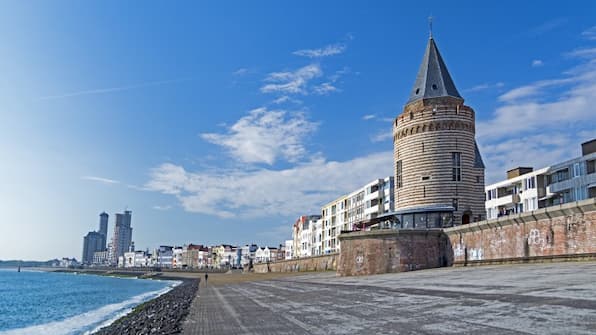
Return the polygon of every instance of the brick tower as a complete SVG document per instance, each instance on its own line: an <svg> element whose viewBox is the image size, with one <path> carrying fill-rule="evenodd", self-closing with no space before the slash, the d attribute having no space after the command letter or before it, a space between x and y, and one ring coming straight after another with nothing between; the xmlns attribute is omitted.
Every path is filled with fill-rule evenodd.
<svg viewBox="0 0 596 335"><path fill-rule="evenodd" d="M457 225L486 219L484 203L484 165L475 141L475 111L470 107L465 105L431 36L428 42L424 56L410 96L401 114L396 117L393 124L395 183L395 204L396 212L403 214L400 218L404 226L431 227Z"/></svg>

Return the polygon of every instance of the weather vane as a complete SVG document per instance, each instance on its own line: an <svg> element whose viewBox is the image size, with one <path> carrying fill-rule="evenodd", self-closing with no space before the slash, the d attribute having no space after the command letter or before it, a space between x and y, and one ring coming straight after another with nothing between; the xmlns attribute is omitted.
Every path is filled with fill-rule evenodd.
<svg viewBox="0 0 596 335"><path fill-rule="evenodd" d="M428 17L429 27L429 37L432 38L432 24L433 18L432 14Z"/></svg>

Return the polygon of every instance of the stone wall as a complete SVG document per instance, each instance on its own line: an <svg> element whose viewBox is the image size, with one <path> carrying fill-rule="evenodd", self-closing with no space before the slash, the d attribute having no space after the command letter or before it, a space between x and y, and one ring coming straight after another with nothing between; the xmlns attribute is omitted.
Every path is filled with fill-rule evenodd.
<svg viewBox="0 0 596 335"><path fill-rule="evenodd" d="M452 263L451 253L447 239L440 229L427 229L423 230L381 230L354 232L339 235L342 247L337 271L340 276L365 275L407 271L447 266Z"/></svg>
<svg viewBox="0 0 596 335"><path fill-rule="evenodd" d="M448 236L452 247L455 265L524 261L559 258L596 258L596 199L592 199L540 209L532 212L523 213L456 227L443 230Z"/></svg>
<svg viewBox="0 0 596 335"><path fill-rule="evenodd" d="M289 260L266 263L254 264L254 270L256 273L279 272L288 272L311 271L318 271L337 270L337 262L338 254L334 252L334 254Z"/></svg>

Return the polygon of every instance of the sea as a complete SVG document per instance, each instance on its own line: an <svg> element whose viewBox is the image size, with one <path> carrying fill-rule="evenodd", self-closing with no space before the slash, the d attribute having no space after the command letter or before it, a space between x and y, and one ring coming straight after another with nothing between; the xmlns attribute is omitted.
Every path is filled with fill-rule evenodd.
<svg viewBox="0 0 596 335"><path fill-rule="evenodd" d="M19 272L15 269L0 269L0 335L41 334L48 335L71 334L89 334L109 324L132 310L135 306L169 291L180 282L103 276L71 273L63 273L23 270Z"/></svg>

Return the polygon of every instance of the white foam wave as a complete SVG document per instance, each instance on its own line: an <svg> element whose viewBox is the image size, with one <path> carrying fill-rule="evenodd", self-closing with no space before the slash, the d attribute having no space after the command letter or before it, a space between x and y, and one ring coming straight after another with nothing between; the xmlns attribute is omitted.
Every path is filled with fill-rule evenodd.
<svg viewBox="0 0 596 335"><path fill-rule="evenodd" d="M111 323L130 312L132 308L146 301L161 295L169 291L179 283L176 283L163 289L149 292L138 295L128 300L118 303L107 305L95 310L74 316L60 321L56 321L44 324L0 332L0 335L27 335L34 334L55 335L90 334Z"/></svg>

